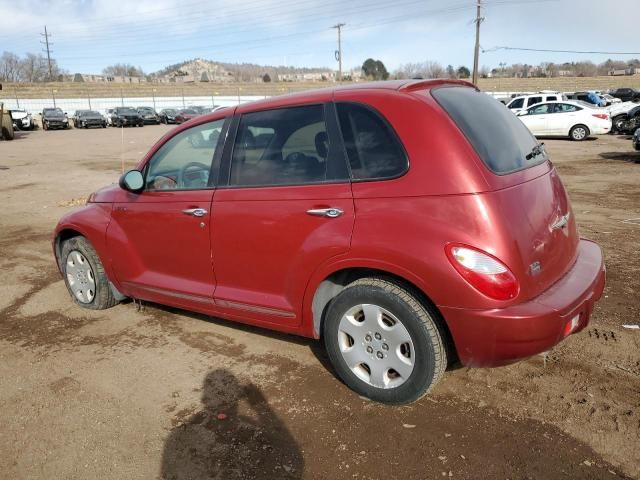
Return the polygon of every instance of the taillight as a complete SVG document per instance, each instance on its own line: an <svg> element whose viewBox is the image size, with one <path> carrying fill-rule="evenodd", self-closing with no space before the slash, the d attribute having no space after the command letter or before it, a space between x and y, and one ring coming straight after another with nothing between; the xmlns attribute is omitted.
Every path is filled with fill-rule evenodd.
<svg viewBox="0 0 640 480"><path fill-rule="evenodd" d="M600 119L607 120L609 119L609 116L606 114L598 113L596 114L592 114L592 116L593 116Z"/></svg>
<svg viewBox="0 0 640 480"><path fill-rule="evenodd" d="M516 297L519 291L519 283L511 271L499 260L487 253L470 246L458 244L449 244L446 248L447 255L452 265L467 282L483 294L495 300L508 300Z"/></svg>

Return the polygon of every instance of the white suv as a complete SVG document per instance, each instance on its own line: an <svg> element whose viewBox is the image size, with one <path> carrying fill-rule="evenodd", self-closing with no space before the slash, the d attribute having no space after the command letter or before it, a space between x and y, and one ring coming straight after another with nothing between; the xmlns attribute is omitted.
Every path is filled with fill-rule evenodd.
<svg viewBox="0 0 640 480"><path fill-rule="evenodd" d="M568 100L564 94L557 92L539 92L541 93L525 95L516 97L506 104L507 108L516 113L527 109L533 105L543 102L554 101L559 101Z"/></svg>

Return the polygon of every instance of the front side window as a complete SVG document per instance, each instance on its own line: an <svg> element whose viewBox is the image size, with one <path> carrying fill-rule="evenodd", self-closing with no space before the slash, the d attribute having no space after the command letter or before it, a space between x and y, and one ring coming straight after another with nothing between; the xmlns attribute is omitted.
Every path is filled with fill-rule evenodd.
<svg viewBox="0 0 640 480"><path fill-rule="evenodd" d="M352 180L369 180L391 178L401 175L408 169L408 159L395 133L382 117L373 110L362 105L350 103L338 103L337 109L341 131L351 170Z"/></svg>
<svg viewBox="0 0 640 480"><path fill-rule="evenodd" d="M220 141L224 120L222 119L187 129L174 136L159 149L148 163L147 167L145 185L145 190L177 190L202 189L211 186L209 180L213 158L222 141Z"/></svg>
<svg viewBox="0 0 640 480"><path fill-rule="evenodd" d="M321 105L310 105L255 112L242 115L238 128L232 156L229 184L233 186L262 186L295 185L319 183L334 179L329 172L329 140L325 120L325 107Z"/></svg>
<svg viewBox="0 0 640 480"><path fill-rule="evenodd" d="M524 103L524 99L520 98L518 99L516 99L511 102L508 108L512 109L521 108L523 107Z"/></svg>

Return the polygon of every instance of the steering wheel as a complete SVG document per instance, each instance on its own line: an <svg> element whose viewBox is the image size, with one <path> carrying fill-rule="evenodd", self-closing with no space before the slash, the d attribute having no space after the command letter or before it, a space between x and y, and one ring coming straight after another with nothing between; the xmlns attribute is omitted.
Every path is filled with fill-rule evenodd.
<svg viewBox="0 0 640 480"><path fill-rule="evenodd" d="M185 175L188 170L192 168L198 168L206 172L210 171L210 167L200 162L195 162L190 162L183 166L178 173L177 184L179 187L184 188L186 187L185 182Z"/></svg>
<svg viewBox="0 0 640 480"><path fill-rule="evenodd" d="M307 158L305 154L301 152L292 152L285 157L285 163L292 165L297 165L306 160Z"/></svg>

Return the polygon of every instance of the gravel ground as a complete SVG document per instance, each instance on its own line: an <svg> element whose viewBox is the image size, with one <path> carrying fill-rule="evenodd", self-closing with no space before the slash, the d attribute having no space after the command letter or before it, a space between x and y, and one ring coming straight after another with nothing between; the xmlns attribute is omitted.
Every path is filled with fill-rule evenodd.
<svg viewBox="0 0 640 480"><path fill-rule="evenodd" d="M547 146L568 189L582 235L600 242L606 252L608 284L589 327L547 353L511 366L494 369L461 369L450 371L429 396L408 407L386 407L357 397L333 376L322 347L315 342L150 304L138 312L131 302L97 313L74 306L55 267L49 238L57 219L102 185L116 182L122 164L130 168L169 127L150 126L140 129L80 130L20 133L15 141L0 143L0 460L2 478L21 479L279 478L330 479L426 478L545 479L640 478L640 331L624 329L622 325L640 323L640 259L638 253L640 226L640 205L640 158L626 137L609 136L579 143L546 139Z"/></svg>

